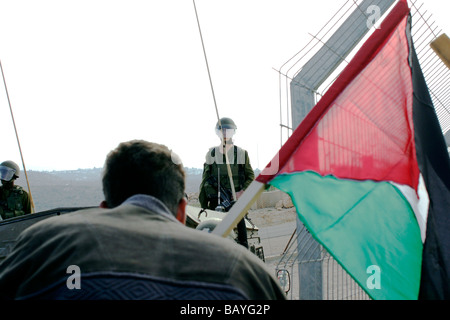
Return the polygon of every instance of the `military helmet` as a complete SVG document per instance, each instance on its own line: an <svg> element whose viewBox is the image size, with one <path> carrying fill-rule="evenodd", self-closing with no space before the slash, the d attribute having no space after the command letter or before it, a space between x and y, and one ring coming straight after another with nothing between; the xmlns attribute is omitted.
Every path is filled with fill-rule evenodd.
<svg viewBox="0 0 450 320"><path fill-rule="evenodd" d="M18 178L20 173L20 169L18 165L14 162L10 160L9 160L2 162L0 165L0 176L1 180L9 181L14 178Z"/></svg>
<svg viewBox="0 0 450 320"><path fill-rule="evenodd" d="M220 123L219 125L219 120L216 124L216 130L219 130L223 128L226 129L237 129L237 127L233 120L230 118L224 117L220 119Z"/></svg>

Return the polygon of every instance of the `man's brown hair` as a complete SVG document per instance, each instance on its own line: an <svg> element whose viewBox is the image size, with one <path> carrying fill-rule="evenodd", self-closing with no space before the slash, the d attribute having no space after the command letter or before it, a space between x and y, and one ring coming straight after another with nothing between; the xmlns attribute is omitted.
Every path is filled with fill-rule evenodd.
<svg viewBox="0 0 450 320"><path fill-rule="evenodd" d="M184 197L185 183L185 173L181 163L178 159L167 147L163 145L142 140L134 140L120 143L117 148L111 151L107 156L104 168L102 181L103 187L103 191L107 205L111 208L115 207L119 205L128 198L137 194L142 194L154 196L164 203L173 214L176 215L178 203Z"/></svg>

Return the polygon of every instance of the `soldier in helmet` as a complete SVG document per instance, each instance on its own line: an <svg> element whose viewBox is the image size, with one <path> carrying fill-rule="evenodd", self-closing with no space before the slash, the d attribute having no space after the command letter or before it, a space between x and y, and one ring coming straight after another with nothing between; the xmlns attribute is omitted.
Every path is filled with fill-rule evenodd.
<svg viewBox="0 0 450 320"><path fill-rule="evenodd" d="M235 145L232 138L236 131L237 127L232 119L224 117L219 120L216 124L216 133L222 141L221 145L211 148L206 155L206 160L204 164L202 179L200 186L199 201L202 208L214 210L218 208L226 207L227 201L222 198L219 204L218 188L219 184L228 195L232 195L231 188L231 184L226 161L225 152L228 158L228 162L231 170L236 196L237 199L254 179L254 174L247 151ZM243 218L238 225L238 242L244 246L248 247L245 223ZM227 212L230 208L225 208Z"/></svg>
<svg viewBox="0 0 450 320"><path fill-rule="evenodd" d="M14 184L14 181L19 178L20 172L19 166L14 162L9 160L1 163L0 166L0 177L2 185L0 188L0 214L2 220L22 215L31 213L31 202L28 193L21 187Z"/></svg>

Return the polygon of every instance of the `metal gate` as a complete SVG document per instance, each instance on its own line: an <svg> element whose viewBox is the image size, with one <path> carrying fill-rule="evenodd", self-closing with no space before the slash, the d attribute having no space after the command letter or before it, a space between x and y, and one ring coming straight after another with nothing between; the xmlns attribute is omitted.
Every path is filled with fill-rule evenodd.
<svg viewBox="0 0 450 320"><path fill-rule="evenodd" d="M301 225L294 233L275 268L276 273L282 287L287 294L288 299L293 300L298 300L302 297L306 299L320 297L324 300L368 300L370 298L329 253L312 238L304 225Z"/></svg>

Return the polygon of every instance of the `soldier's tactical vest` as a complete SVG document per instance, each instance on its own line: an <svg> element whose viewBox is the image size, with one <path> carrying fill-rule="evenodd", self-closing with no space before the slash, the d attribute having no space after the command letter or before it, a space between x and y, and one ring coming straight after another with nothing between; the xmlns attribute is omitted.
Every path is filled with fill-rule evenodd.
<svg viewBox="0 0 450 320"><path fill-rule="evenodd" d="M6 219L14 217L23 215L25 214L22 202L24 191L22 187L18 186L13 186L13 188L9 190L4 190L6 189L1 188L0 209L0 214L2 219Z"/></svg>
<svg viewBox="0 0 450 320"><path fill-rule="evenodd" d="M234 152L233 157L230 157L230 152L228 152L229 163L233 178L233 182L236 192L242 190L245 182L245 174L244 170L245 162L245 150L241 149L234 145ZM209 154L210 158L206 160L210 167L211 176L218 178L219 173L220 171L220 184L226 189L231 190L230 180L228 175L227 166L225 159L225 155L219 152L216 153L216 148L212 148ZM210 185L208 185L206 192L208 198L213 197L217 197L217 190Z"/></svg>

